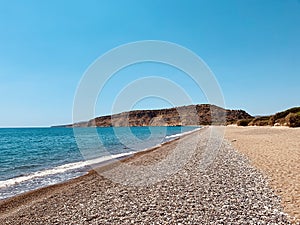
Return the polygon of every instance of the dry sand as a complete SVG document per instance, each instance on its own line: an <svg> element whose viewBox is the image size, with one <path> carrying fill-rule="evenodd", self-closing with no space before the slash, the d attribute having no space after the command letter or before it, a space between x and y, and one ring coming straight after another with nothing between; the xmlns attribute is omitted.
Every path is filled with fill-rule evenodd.
<svg viewBox="0 0 300 225"><path fill-rule="evenodd" d="M184 158L192 149L193 143L197 143L192 156L177 172L155 183L143 186L128 186L114 182L94 172L66 183L42 189L25 194L0 202L0 224L117 224L247 224L289 224L287 215L283 213L279 198L269 186L267 181L261 172L252 166L247 158L238 153L228 142L224 141L214 161L203 171L200 166L209 136L211 128L206 128L200 131L179 139L182 143L179 156ZM154 165L171 154L178 145L178 140L147 152L138 154L131 158L122 161L124 163L134 165ZM114 164L102 167L99 171L104 172L113 170ZM144 174L138 174L137 181L152 179ZM218 144L217 137L213 137L209 145L211 148ZM122 169L113 171L116 177L125 175ZM233 131L232 136L238 140L237 143L242 142ZM172 165L167 165L166 170L173 170ZM153 172L157 172L155 166Z"/></svg>
<svg viewBox="0 0 300 225"><path fill-rule="evenodd" d="M273 187L282 198L282 203L286 212L295 217L300 221L300 128L274 127L245 127L227 126L225 137L229 140L236 149L248 157L254 165L266 174L270 179Z"/></svg>

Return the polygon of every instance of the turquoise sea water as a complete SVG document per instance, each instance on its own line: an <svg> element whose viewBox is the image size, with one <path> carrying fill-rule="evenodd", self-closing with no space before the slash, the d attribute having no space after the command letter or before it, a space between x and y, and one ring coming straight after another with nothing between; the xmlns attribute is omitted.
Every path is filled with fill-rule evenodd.
<svg viewBox="0 0 300 225"><path fill-rule="evenodd" d="M57 183L82 175L90 169L90 165L114 158L130 155L137 151L146 149L171 140L183 134L199 127L135 127L127 128L123 127L117 128L107 127L109 128L75 128L76 139L72 128L4 128L0 129L0 199L4 199L27 191Z"/></svg>

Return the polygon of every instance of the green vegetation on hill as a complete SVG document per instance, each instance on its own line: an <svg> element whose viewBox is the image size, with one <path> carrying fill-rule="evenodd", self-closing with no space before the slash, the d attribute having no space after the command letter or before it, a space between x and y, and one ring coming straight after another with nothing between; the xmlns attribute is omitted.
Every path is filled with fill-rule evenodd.
<svg viewBox="0 0 300 225"><path fill-rule="evenodd" d="M253 119L249 124L251 126L265 126L269 125L270 116L265 116L261 117L258 117Z"/></svg>
<svg viewBox="0 0 300 225"><path fill-rule="evenodd" d="M248 126L249 124L253 119L240 119L242 120L238 120L237 123L238 126Z"/></svg>
<svg viewBox="0 0 300 225"><path fill-rule="evenodd" d="M267 116L257 117L251 120L247 119L245 119L237 121L237 125L240 126L268 126L266 125L275 126L283 126L296 127L300 127L300 107L295 107L282 112L276 113L275 115Z"/></svg>

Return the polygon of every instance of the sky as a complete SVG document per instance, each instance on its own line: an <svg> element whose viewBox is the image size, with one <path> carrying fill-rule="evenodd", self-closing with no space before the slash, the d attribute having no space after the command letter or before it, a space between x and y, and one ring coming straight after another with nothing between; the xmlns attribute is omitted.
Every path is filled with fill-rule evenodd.
<svg viewBox="0 0 300 225"><path fill-rule="evenodd" d="M175 43L192 51L204 61L214 74L223 92L226 108L245 110L252 115L269 115L300 104L299 92L300 78L300 1L296 0L210 0L188 1L165 0L89 1L30 1L0 1L0 127L47 126L72 122L72 113L74 97L79 83L87 68L99 57L114 48L127 43L145 40L160 40ZM132 81L146 76L161 76L177 83L190 93L193 103L206 103L205 94L194 85L184 73L170 66L153 63L146 63L142 65L133 65L115 74L108 82L98 98L94 115L103 115L110 114L113 102L118 93ZM162 108L172 106L167 100L154 98L149 98L137 103L133 108Z"/></svg>

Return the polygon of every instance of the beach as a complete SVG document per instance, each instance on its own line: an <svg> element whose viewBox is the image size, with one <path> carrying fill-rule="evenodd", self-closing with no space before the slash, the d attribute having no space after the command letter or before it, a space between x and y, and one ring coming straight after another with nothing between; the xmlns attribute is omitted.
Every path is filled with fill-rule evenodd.
<svg viewBox="0 0 300 225"><path fill-rule="evenodd" d="M300 157L300 128L274 127L243 127L229 126L226 130L226 137L238 151L248 157L253 165L264 173L269 178L271 185L276 192L282 199L282 204L284 207L284 211L290 214L291 216L296 217L297 221L300 221L300 163L299 165Z"/></svg>
<svg viewBox="0 0 300 225"><path fill-rule="evenodd" d="M299 144L297 140L300 130L284 128L252 128L226 127L225 140L222 139L222 133L211 136L213 128L207 127L156 148L136 154L121 161L100 167L88 174L64 183L36 190L5 200L0 201L0 224L151 224L289 224L292 219L287 213L293 216L297 216L297 201L287 201L289 195L285 196L284 191L279 191L279 183L293 189L294 197L299 196L297 167L296 163L299 152ZM211 160L204 160L210 148L219 150L213 153ZM146 173L127 169L127 166L136 166L132 168L145 169ZM169 164L158 164L173 155ZM220 137L223 141L219 147Z"/></svg>

